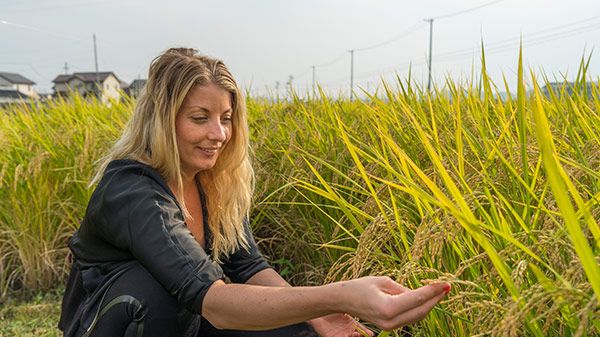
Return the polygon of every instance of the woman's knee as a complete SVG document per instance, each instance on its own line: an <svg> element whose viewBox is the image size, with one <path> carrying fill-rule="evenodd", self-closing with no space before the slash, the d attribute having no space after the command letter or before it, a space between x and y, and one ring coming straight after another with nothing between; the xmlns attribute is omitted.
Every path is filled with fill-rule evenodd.
<svg viewBox="0 0 600 337"><path fill-rule="evenodd" d="M175 316L177 312L183 309L179 304L174 296L171 295L142 265L138 263L116 280L109 290L106 297L110 301L120 296L130 296L132 299L128 307L129 311L128 314L134 314L141 315L145 318L158 318L164 316ZM138 306L141 306L141 312L136 312Z"/></svg>
<svg viewBox="0 0 600 337"><path fill-rule="evenodd" d="M96 332L89 336L125 336L129 337L156 336L180 336L188 327L194 318L193 314L178 304L176 298L168 293L156 279L140 264L136 264L117 279L107 292L100 306L96 326L92 329Z"/></svg>
<svg viewBox="0 0 600 337"><path fill-rule="evenodd" d="M120 295L102 304L97 315L92 324L82 337L89 337L119 336L128 337L139 337L143 336L145 322L144 309L140 302L135 298L129 295Z"/></svg>

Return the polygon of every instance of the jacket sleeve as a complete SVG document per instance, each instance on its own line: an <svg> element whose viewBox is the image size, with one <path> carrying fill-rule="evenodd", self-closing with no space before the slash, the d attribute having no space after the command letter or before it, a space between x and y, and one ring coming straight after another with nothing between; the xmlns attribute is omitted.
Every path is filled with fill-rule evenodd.
<svg viewBox="0 0 600 337"><path fill-rule="evenodd" d="M241 247L233 254L226 258L221 266L225 274L233 283L244 283L256 273L264 269L271 267L259 251L249 226L248 221L244 220L244 229L247 241L249 245L248 249Z"/></svg>
<svg viewBox="0 0 600 337"><path fill-rule="evenodd" d="M213 262L185 225L182 213L174 198L149 177L139 176L135 179L125 179L117 183L119 177L113 177L113 183L109 183L97 201L98 232L105 239L123 250L127 250L156 278L158 282L182 304L191 311L201 314L202 302L209 288L214 281L223 278L223 272L219 265Z"/></svg>

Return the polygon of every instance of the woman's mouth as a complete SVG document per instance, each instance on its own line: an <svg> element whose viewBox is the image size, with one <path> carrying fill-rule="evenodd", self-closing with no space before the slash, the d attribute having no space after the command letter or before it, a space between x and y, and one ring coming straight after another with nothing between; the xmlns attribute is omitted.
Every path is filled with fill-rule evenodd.
<svg viewBox="0 0 600 337"><path fill-rule="evenodd" d="M199 147L199 149L209 155L215 154L219 149L220 148L212 147Z"/></svg>

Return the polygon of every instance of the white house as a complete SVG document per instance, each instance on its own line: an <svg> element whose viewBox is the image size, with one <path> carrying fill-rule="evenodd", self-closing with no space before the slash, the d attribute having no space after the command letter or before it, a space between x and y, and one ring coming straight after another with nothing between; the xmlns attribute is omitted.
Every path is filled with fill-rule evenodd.
<svg viewBox="0 0 600 337"><path fill-rule="evenodd" d="M19 74L4 72L0 72L0 103L12 103L17 102L31 98L35 99L40 98L34 88L35 82L32 81Z"/></svg>
<svg viewBox="0 0 600 337"><path fill-rule="evenodd" d="M0 89L0 106L7 104L23 102L27 101L30 97L25 95L22 93L14 89Z"/></svg>
<svg viewBox="0 0 600 337"><path fill-rule="evenodd" d="M76 72L76 73L57 76L53 81L54 85L54 95L66 97L73 93L78 93L86 98L92 96L99 98L103 103L107 103L109 99L119 99L121 94L121 82L113 72Z"/></svg>

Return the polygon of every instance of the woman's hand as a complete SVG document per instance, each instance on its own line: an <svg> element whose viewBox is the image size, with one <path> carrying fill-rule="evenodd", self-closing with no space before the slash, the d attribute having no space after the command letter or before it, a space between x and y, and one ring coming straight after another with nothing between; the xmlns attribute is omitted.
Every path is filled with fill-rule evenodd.
<svg viewBox="0 0 600 337"><path fill-rule="evenodd" d="M363 332L369 336L374 336L374 333L366 327L355 320L347 314L336 313L314 319L308 322L321 337L359 337L364 336Z"/></svg>
<svg viewBox="0 0 600 337"><path fill-rule="evenodd" d="M446 283L436 283L413 290L406 288L387 277L364 277L358 279L331 284L336 286L347 307L344 311L359 317L364 320L372 323L384 330L392 330L422 320L432 309L450 290L450 285Z"/></svg>
<svg viewBox="0 0 600 337"><path fill-rule="evenodd" d="M338 313L347 313L373 323L384 330L390 330L422 320L427 314L448 292L450 285L445 283L439 283L426 286L413 290L408 289L393 281L388 277L365 277L357 279L333 283L324 286L308 287L265 286L249 284L227 284L220 280L215 281L206 293L201 310L203 316L214 326L219 329L252 330L267 330ZM337 317L335 325L342 326L341 319Z"/></svg>

